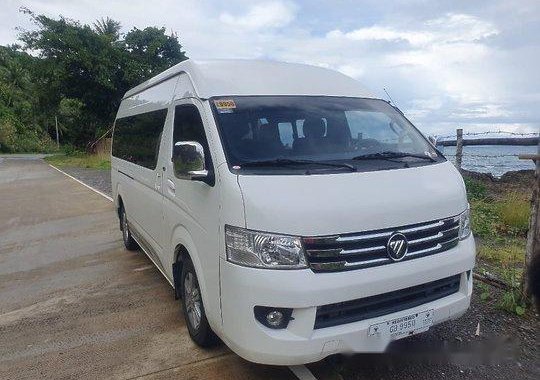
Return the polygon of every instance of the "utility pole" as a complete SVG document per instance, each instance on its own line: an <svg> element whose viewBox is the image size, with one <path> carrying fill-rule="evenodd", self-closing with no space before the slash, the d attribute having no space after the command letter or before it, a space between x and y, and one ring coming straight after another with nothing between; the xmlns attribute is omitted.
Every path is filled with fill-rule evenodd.
<svg viewBox="0 0 540 380"><path fill-rule="evenodd" d="M536 163L535 178L535 183L533 187L533 193L531 203L531 213L529 223L529 228L527 238L525 261L525 269L522 281L523 292L525 296L536 298L536 307L540 313L540 294L538 294L540 285L540 279L538 278L540 271L540 207L539 203L540 191L540 138L539 140L537 154L529 154L519 155L519 159L531 159Z"/></svg>
<svg viewBox="0 0 540 380"><path fill-rule="evenodd" d="M463 129L459 128L456 131L456 160L455 164L458 170L461 172L462 166L463 143Z"/></svg>
<svg viewBox="0 0 540 380"><path fill-rule="evenodd" d="M57 148L59 148L59 137L58 120L56 114L55 116L55 122L56 136Z"/></svg>

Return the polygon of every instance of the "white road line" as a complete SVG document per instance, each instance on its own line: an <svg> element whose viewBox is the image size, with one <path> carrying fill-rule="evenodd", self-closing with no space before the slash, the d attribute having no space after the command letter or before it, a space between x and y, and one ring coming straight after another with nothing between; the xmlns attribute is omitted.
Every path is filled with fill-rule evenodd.
<svg viewBox="0 0 540 380"><path fill-rule="evenodd" d="M306 366L302 365L298 365L296 366L289 366L289 368L298 379L303 380L317 380L317 379ZM49 166L70 178L81 184L91 190L104 197L112 202L113 200L111 197L79 180L56 167L50 164ZM148 268L144 267L142 268L138 268L135 270L144 270ZM155 266L160 269L157 265Z"/></svg>
<svg viewBox="0 0 540 380"><path fill-rule="evenodd" d="M299 365L295 366L289 366L289 368L294 374L298 379L303 380L317 380L317 379L306 366L302 365Z"/></svg>
<svg viewBox="0 0 540 380"><path fill-rule="evenodd" d="M91 190L102 196L112 202L113 200L111 197L96 189L88 185L74 177L70 175L56 167L50 164L49 165L49 166L63 174L81 184Z"/></svg>

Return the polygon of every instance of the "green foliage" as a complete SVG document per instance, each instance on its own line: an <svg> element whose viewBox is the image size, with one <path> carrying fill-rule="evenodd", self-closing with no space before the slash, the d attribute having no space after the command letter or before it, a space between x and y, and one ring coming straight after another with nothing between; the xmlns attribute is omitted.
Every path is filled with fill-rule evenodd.
<svg viewBox="0 0 540 380"><path fill-rule="evenodd" d="M130 88L186 58L176 35L166 35L165 29L150 27L141 30L136 28L122 36L119 23L107 17L97 21L91 26L61 17L56 19L34 13L27 9L21 10L31 18L36 27L33 31L23 31L20 36L22 46L0 46L0 151L14 151L40 149L49 149L51 137L55 138L55 115L58 120L61 142L83 148L90 142L110 128L123 94ZM32 56L24 52L31 51Z"/></svg>
<svg viewBox="0 0 540 380"><path fill-rule="evenodd" d="M465 182L471 207L471 225L474 233L477 238L477 255L479 259L479 272L486 271L508 285L508 289L503 292L493 290L489 285L481 283L477 284L480 291L480 299L484 301L494 300L497 306L504 310L521 316L526 313L526 303L521 292L521 281L525 256L525 237L530 213L529 194L505 192L496 193L493 189L489 189L486 184L478 180L466 178Z"/></svg>
<svg viewBox="0 0 540 380"><path fill-rule="evenodd" d="M175 35L167 36L164 28L148 27L142 30L135 28L128 32L121 43L123 47L130 54L125 56L125 80L130 83L139 83L185 59L185 56Z"/></svg>
<svg viewBox="0 0 540 380"><path fill-rule="evenodd" d="M497 267L502 268L509 266L510 267L514 267L523 263L525 254L525 245L526 243L524 239L511 238L505 237L500 237L489 242L485 241L477 247L477 254L479 258L497 264Z"/></svg>
<svg viewBox="0 0 540 380"><path fill-rule="evenodd" d="M475 235L482 238L496 238L502 236L525 236L528 228L530 213L530 205L528 201L515 194L506 194L502 198L497 200L488 198L480 199L470 199L471 211L471 225Z"/></svg>
<svg viewBox="0 0 540 380"><path fill-rule="evenodd" d="M492 298L492 291L491 287L487 284L482 282L479 282L475 284L480 290L480 297L482 301L487 301Z"/></svg>
<svg viewBox="0 0 540 380"><path fill-rule="evenodd" d="M526 313L526 306L521 300L520 292L515 289L511 289L504 292L501 297L499 301L498 306L502 309L508 312L518 314L516 315L522 316Z"/></svg>
<svg viewBox="0 0 540 380"><path fill-rule="evenodd" d="M529 201L515 193L511 193L506 196L503 201L499 202L497 205L497 213L499 216L502 223L507 226L512 234L525 236L529 226L530 210L530 205Z"/></svg>
<svg viewBox="0 0 540 380"><path fill-rule="evenodd" d="M465 177L464 180L466 186L468 198L470 200L481 200L487 198L487 189L485 185L480 181L473 179Z"/></svg>
<svg viewBox="0 0 540 380"><path fill-rule="evenodd" d="M110 168L110 156L106 155L92 155L88 154L78 151L74 151L70 149L68 153L46 157L45 160L51 164L58 167L74 167L109 170Z"/></svg>
<svg viewBox="0 0 540 380"><path fill-rule="evenodd" d="M491 263L490 274L495 276L509 287L503 292L495 292L489 285L480 282L476 284L480 292L480 298L482 301L495 300L497 307L508 312L516 314L520 316L524 315L526 311L526 303L522 295L520 278L521 280L523 272L522 265L524 261L525 249L525 241L516 239L510 240L502 238L495 243L487 244L479 244L478 257Z"/></svg>
<svg viewBox="0 0 540 380"><path fill-rule="evenodd" d="M491 202L480 200L474 200L470 199L471 211L471 226L474 234L478 237L490 237L495 235L498 228L499 222L495 208Z"/></svg>
<svg viewBox="0 0 540 380"><path fill-rule="evenodd" d="M121 23L107 17L96 21L93 25L94 29L97 34L106 36L113 41L119 40L120 35Z"/></svg>

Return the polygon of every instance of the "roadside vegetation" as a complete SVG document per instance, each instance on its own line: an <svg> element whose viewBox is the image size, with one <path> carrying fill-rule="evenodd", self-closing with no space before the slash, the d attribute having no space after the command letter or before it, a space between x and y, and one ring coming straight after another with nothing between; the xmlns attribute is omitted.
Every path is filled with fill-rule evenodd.
<svg viewBox="0 0 540 380"><path fill-rule="evenodd" d="M481 299L494 301L499 308L521 315L525 314L526 304L521 291L521 280L524 267L526 238L530 213L530 189L516 189L506 190L501 183L499 187L488 186L478 179L465 178L466 185L471 209L471 224L477 243L477 273L505 285L505 289L502 293L491 291L491 287L484 284L480 285Z"/></svg>
<svg viewBox="0 0 540 380"><path fill-rule="evenodd" d="M95 169L99 169L106 170L110 169L110 155L90 154L76 151L45 157L45 160L52 165L60 168L71 167Z"/></svg>
<svg viewBox="0 0 540 380"><path fill-rule="evenodd" d="M36 14L23 7L20 11L34 23L33 30L20 30L18 45L0 46L0 153L37 152L43 153L58 151L53 141L56 137L56 126L58 126L61 144L84 149L88 143L109 130L122 97L127 90L175 64L187 59L176 34L167 34L165 28L149 27L142 29L134 28L122 34L120 23L107 17L97 21L92 25L82 24L74 20L62 17L56 18Z"/></svg>

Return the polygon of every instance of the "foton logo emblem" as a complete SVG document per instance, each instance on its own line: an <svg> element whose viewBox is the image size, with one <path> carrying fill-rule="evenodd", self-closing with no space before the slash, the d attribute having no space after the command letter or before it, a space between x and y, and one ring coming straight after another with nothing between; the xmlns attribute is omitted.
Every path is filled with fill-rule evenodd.
<svg viewBox="0 0 540 380"><path fill-rule="evenodd" d="M394 233L389 239L387 243L387 253L390 258L394 261L398 261L402 260L405 256L408 250L408 243L407 239L403 234L399 233Z"/></svg>

